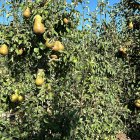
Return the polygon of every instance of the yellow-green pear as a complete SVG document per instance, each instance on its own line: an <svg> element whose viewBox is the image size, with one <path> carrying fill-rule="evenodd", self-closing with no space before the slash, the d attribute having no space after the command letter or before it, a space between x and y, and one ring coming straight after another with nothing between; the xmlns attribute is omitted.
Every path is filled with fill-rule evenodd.
<svg viewBox="0 0 140 140"><path fill-rule="evenodd" d="M7 55L8 53L8 46L5 44L4 44L0 46L0 54L3 55Z"/></svg>
<svg viewBox="0 0 140 140"><path fill-rule="evenodd" d="M63 51L64 49L64 47L60 41L55 41L54 46L52 49L52 50L57 51Z"/></svg>
<svg viewBox="0 0 140 140"><path fill-rule="evenodd" d="M131 21L129 24L129 29L133 29L133 23Z"/></svg>
<svg viewBox="0 0 140 140"><path fill-rule="evenodd" d="M23 13L23 16L27 18L29 18L31 14L30 8L28 6Z"/></svg>
<svg viewBox="0 0 140 140"><path fill-rule="evenodd" d="M42 22L42 17L40 15L36 15L34 18L34 22L33 29L34 33L39 34L43 34L45 32L45 28L43 23Z"/></svg>
<svg viewBox="0 0 140 140"><path fill-rule="evenodd" d="M50 40L51 39L47 38L45 43L46 47L51 48L54 46L54 42L52 41L51 43Z"/></svg>
<svg viewBox="0 0 140 140"><path fill-rule="evenodd" d="M34 18L34 20L40 21L41 22L42 21L42 17L39 15L35 15Z"/></svg>

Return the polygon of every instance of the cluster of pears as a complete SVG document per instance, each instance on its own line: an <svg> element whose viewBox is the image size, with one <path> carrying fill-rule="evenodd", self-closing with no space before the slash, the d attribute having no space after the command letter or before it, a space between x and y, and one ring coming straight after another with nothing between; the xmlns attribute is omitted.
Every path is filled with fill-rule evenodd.
<svg viewBox="0 0 140 140"><path fill-rule="evenodd" d="M43 34L45 32L45 28L43 23L42 22L42 17L40 15L36 15L34 18L34 24L33 29L34 33L39 34ZM64 47L60 41L54 41L50 43L50 39L47 38L46 41L45 45L49 48L52 48L52 50L57 51L63 51L64 49ZM64 22L69 22L67 21L66 21Z"/></svg>
<svg viewBox="0 0 140 140"><path fill-rule="evenodd" d="M54 41L50 42L50 39L47 38L46 41L45 46L46 44L46 47L50 48L55 51L63 51L64 49L64 47L61 42L57 40L58 41Z"/></svg>
<svg viewBox="0 0 140 140"><path fill-rule="evenodd" d="M34 18L33 32L36 34L43 34L45 31L45 27L43 23L42 22L42 17L40 15L36 15ZM49 48L53 48L51 49L55 51L60 51L64 50L64 47L60 41L55 41L54 43L54 41L50 43L50 39L47 38L46 41L45 45ZM27 18L29 18L31 14L30 9L28 6L23 13L23 16ZM67 18L64 18L63 20L65 24L69 24L67 23L69 22Z"/></svg>
<svg viewBox="0 0 140 140"><path fill-rule="evenodd" d="M42 22L42 17L40 15L36 15L34 18L34 24L33 29L34 33L39 34L43 34L45 32L45 28L43 23ZM63 51L64 49L64 47L60 41L56 41L50 42L50 39L47 38L45 43L46 47L51 48L53 49L51 50L58 51ZM67 20L66 22L68 22Z"/></svg>
<svg viewBox="0 0 140 140"><path fill-rule="evenodd" d="M24 99L22 95L21 96L17 90L16 90L14 94L12 94L10 98L11 102L15 103L16 102L22 102Z"/></svg>
<svg viewBox="0 0 140 140"><path fill-rule="evenodd" d="M3 55L7 55L9 51L8 50L8 46L5 44L4 44L0 46L0 54Z"/></svg>
<svg viewBox="0 0 140 140"><path fill-rule="evenodd" d="M0 54L5 56L6 55L9 53L9 50L7 45L5 44L4 44L0 46ZM18 55L22 55L23 53L23 48L19 48L21 49L16 49L17 56Z"/></svg>
<svg viewBox="0 0 140 140"><path fill-rule="evenodd" d="M34 33L39 34L43 34L45 32L45 28L43 23L42 22L42 17L40 15L36 15L34 18L34 22L33 29ZM25 18L29 18L31 15L31 11L29 7L26 7L25 12L24 10L23 15Z"/></svg>

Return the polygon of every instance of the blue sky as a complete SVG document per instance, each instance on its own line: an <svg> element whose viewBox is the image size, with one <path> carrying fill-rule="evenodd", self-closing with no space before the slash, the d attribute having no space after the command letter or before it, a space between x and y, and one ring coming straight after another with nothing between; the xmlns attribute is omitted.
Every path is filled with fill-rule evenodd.
<svg viewBox="0 0 140 140"><path fill-rule="evenodd" d="M97 5L97 1L109 1L109 5L111 6L116 3L120 2L120 0L89 0L89 3L90 1L89 7L91 11L95 10L95 9ZM70 2L72 0L67 0L67 2Z"/></svg>
<svg viewBox="0 0 140 140"><path fill-rule="evenodd" d="M89 0L89 2L90 2L88 6L89 6L90 10L90 11L94 11L97 6L97 1L104 1L102 0ZM109 1L109 5L111 6L116 3L120 2L120 0L103 0L105 1ZM0 23L6 23L7 21L6 17L5 16L3 17L0 12ZM4 0L0 0L0 8L1 10L2 4L6 1ZM79 5L78 10L82 11L81 10L81 7ZM67 0L68 3L72 2L70 1L72 0ZM11 20L10 18L9 20ZM7 7L7 9L8 9L8 8Z"/></svg>

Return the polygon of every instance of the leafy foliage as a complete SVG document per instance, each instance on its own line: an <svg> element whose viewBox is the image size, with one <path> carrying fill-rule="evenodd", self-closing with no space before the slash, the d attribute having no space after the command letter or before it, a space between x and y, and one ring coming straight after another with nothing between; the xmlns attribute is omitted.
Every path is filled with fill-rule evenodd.
<svg viewBox="0 0 140 140"><path fill-rule="evenodd" d="M140 35L138 29L129 29L126 20L123 12L118 15L118 10L122 11L121 6L117 8L115 6L111 8L109 13L110 23L106 19L100 19L100 23L98 26L97 14L102 14L107 7L107 3L99 4L98 11L90 13L91 21L88 26L84 26L87 19L83 15L83 26L82 30L76 29L80 23L79 17L81 13L75 9L79 4L86 5L85 1L77 1L69 4L61 0L56 1L52 0L44 2L37 0L34 2L19 2L11 1L10 5L17 5L10 10L14 17L12 23L6 26L2 25L0 35L1 39L0 44L5 44L9 47L9 52L7 56L0 55L0 87L1 91L0 98L0 138L8 140L19 139L40 139L44 140L51 139L55 140L70 139L81 139L86 140L90 139L99 140L115 140L116 134L120 132L129 133L136 131L137 137L139 137L139 109L134 104L135 99L140 98L139 93L139 53ZM42 23L45 27L45 33L41 34L35 34L33 30L34 17L39 14L42 18ZM45 46L47 37L52 41L60 41L64 46L64 51L55 51L51 48ZM22 96L24 100L20 102L12 102L11 97L14 93ZM23 16L22 13L27 7L31 9L31 14L28 18ZM35 81L38 76L43 78L43 84L37 85ZM68 24L65 25L64 18L68 18ZM119 51L120 47L125 48L126 51ZM57 59L49 57L56 54Z"/></svg>

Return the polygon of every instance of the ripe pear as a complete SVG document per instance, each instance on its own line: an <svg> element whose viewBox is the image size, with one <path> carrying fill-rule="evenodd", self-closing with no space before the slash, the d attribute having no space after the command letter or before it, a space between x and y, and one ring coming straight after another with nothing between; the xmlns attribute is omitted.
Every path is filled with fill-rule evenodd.
<svg viewBox="0 0 140 140"><path fill-rule="evenodd" d="M136 99L138 100L134 100L136 101L134 102L136 107L140 108L140 99Z"/></svg>
<svg viewBox="0 0 140 140"><path fill-rule="evenodd" d="M24 51L23 48L21 48L17 50L17 55L22 55Z"/></svg>
<svg viewBox="0 0 140 140"><path fill-rule="evenodd" d="M66 18L64 18L63 21L65 24L68 24L69 20Z"/></svg>
<svg viewBox="0 0 140 140"><path fill-rule="evenodd" d="M133 23L131 21L129 24L129 29L133 29Z"/></svg>
<svg viewBox="0 0 140 140"><path fill-rule="evenodd" d="M3 55L7 55L8 53L8 46L6 44L2 44L4 45L1 45L0 50L0 54Z"/></svg>
<svg viewBox="0 0 140 140"><path fill-rule="evenodd" d="M36 15L34 18L34 20L37 20L41 22L42 21L42 17L40 15Z"/></svg>
<svg viewBox="0 0 140 140"><path fill-rule="evenodd" d="M18 94L12 94L10 98L11 100L11 102L17 102L18 100Z"/></svg>
<svg viewBox="0 0 140 140"><path fill-rule="evenodd" d="M54 46L52 49L52 50L57 51L63 51L64 49L64 47L60 41L55 41Z"/></svg>
<svg viewBox="0 0 140 140"><path fill-rule="evenodd" d="M58 56L56 55L50 55L50 58L53 59L58 59Z"/></svg>
<svg viewBox="0 0 140 140"><path fill-rule="evenodd" d="M34 24L33 29L34 33L39 34L43 34L45 32L45 28L43 23L42 22L42 17L40 15L36 15L34 18L35 22L34 20Z"/></svg>
<svg viewBox="0 0 140 140"><path fill-rule="evenodd" d="M38 76L37 77L35 81L35 83L38 87L39 86L43 85L44 81L44 79L42 77Z"/></svg>
<svg viewBox="0 0 140 140"><path fill-rule="evenodd" d="M120 49L119 47L119 51L124 54L126 54L127 49L125 47L121 47Z"/></svg>
<svg viewBox="0 0 140 140"><path fill-rule="evenodd" d="M23 13L23 15L25 18L29 18L31 14L30 9L28 6Z"/></svg>
<svg viewBox="0 0 140 140"><path fill-rule="evenodd" d="M50 40L51 39L47 38L45 43L46 47L51 48L54 46L54 42L50 42Z"/></svg>
<svg viewBox="0 0 140 140"><path fill-rule="evenodd" d="M23 96L19 95L18 97L18 101L21 102L24 100Z"/></svg>

